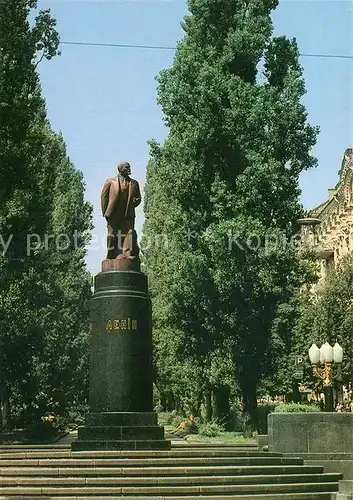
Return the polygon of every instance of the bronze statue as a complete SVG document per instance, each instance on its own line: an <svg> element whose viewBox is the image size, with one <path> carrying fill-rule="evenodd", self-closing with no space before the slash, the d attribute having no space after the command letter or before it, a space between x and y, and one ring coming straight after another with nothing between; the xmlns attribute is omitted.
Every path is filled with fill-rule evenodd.
<svg viewBox="0 0 353 500"><path fill-rule="evenodd" d="M108 235L107 238L107 246L108 250L107 259L120 259L127 258L129 259L138 258L137 236L134 228L135 224L135 209L141 202L141 197L139 185L137 181L130 178L131 168L129 162L123 162L118 165L118 175L107 180L103 187L101 195L101 201L102 213L107 222Z"/></svg>

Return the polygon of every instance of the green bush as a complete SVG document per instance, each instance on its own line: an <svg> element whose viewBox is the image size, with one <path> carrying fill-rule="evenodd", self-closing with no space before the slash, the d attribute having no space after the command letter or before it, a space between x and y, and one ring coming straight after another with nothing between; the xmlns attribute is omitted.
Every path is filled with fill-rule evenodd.
<svg viewBox="0 0 353 500"><path fill-rule="evenodd" d="M319 406L312 404L289 403L288 403L281 403L275 406L274 412L281 413L288 413L307 412L305 413L312 412L319 412L320 410Z"/></svg>
<svg viewBox="0 0 353 500"><path fill-rule="evenodd" d="M158 414L157 412L158 423L161 425L170 425L172 421L172 414L169 412L159 412Z"/></svg>
<svg viewBox="0 0 353 500"><path fill-rule="evenodd" d="M224 431L223 427L215 422L208 422L210 423L199 424L198 427L198 434L202 436L209 437L214 437L218 436Z"/></svg>
<svg viewBox="0 0 353 500"><path fill-rule="evenodd" d="M177 427L180 423L183 419L184 421L186 417L181 416L176 414L172 412L161 412L159 413L158 414L158 423L161 425L171 425Z"/></svg>
<svg viewBox="0 0 353 500"><path fill-rule="evenodd" d="M76 404L78 405L74 405L68 409L67 414L64 418L65 425L66 424L83 424L85 420L85 416L89 413L89 406L86 404Z"/></svg>
<svg viewBox="0 0 353 500"><path fill-rule="evenodd" d="M237 432L244 432L245 426L245 422L246 420L241 407L234 405L231 410L232 418L232 429Z"/></svg>
<svg viewBox="0 0 353 500"><path fill-rule="evenodd" d="M187 419L185 418L187 417L178 415L173 415L173 418L171 420L171 424L176 427L183 421Z"/></svg>

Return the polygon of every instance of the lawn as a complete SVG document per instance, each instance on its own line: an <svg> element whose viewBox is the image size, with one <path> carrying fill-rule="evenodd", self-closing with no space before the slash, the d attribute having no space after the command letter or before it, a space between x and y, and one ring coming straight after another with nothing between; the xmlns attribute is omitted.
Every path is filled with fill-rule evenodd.
<svg viewBox="0 0 353 500"><path fill-rule="evenodd" d="M189 435L184 438L191 443L199 443L222 444L241 446L257 445L256 439L252 438L246 438L237 434L233 432L221 432L218 436L210 437L197 434Z"/></svg>
<svg viewBox="0 0 353 500"><path fill-rule="evenodd" d="M248 446L257 444L256 439L252 438L245 438L241 433L237 432L229 432L221 431L218 435L214 436L210 436L202 435L202 426L200 427L201 433L188 435L185 437L183 439L190 443L201 443L218 444L240 446ZM158 415L159 424L163 426L167 434L176 428L177 424L183 417L177 418L179 417L174 418L174 422L170 424L170 414L163 413Z"/></svg>

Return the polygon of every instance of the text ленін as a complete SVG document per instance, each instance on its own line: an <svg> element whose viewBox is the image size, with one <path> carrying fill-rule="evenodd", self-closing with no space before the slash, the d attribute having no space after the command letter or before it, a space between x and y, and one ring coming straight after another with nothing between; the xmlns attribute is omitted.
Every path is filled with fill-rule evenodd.
<svg viewBox="0 0 353 500"><path fill-rule="evenodd" d="M132 330L137 330L137 320L131 319L132 318L127 318L125 319L111 319L107 320L105 327L105 330L107 331Z"/></svg>

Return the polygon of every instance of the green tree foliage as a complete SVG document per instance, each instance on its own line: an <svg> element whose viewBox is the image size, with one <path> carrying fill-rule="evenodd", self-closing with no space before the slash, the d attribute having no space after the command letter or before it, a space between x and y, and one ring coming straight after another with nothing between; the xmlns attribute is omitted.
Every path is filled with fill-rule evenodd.
<svg viewBox="0 0 353 500"><path fill-rule="evenodd" d="M295 289L303 277L298 271L299 261L295 246L286 244L297 230L296 220L303 213L299 200L299 174L317 163L310 150L316 142L317 129L307 124L307 114L301 102L305 89L296 40L273 36L271 14L278 0L188 0L190 13L183 21L185 36L178 46L172 67L160 73L158 97L169 132L168 140L160 147L153 142L151 152L152 158L148 168L145 237L152 239L155 231L166 234L170 243L168 252L155 245L144 254L152 286L155 311L155 325L163 336L167 328L183 338L178 354L181 360L190 357L209 374L211 353L218 350L232 353L233 371L239 384L247 413L253 414L256 403L256 391L260 378L271 375L275 346L271 334L278 307L288 292ZM209 375L205 375L203 387L211 386ZM222 390L223 380L216 380L216 385Z"/></svg>
<svg viewBox="0 0 353 500"><path fill-rule="evenodd" d="M89 318L89 301L91 294L91 279L84 265L85 249L91 227L91 206L84 200L84 187L82 173L76 170L68 158L62 137L51 133L50 142L50 164L56 166L51 210L50 233L53 239L48 242L48 248L44 248L44 261L46 266L42 270L47 289L41 317L41 327L44 334L44 345L35 361L37 380L37 388L56 404L59 411L64 411L69 405L82 403L87 393L88 386Z"/></svg>
<svg viewBox="0 0 353 500"><path fill-rule="evenodd" d="M275 377L265 382L265 387L269 390L276 388L290 397L297 396L298 380L295 376L295 356L302 356L304 360L304 368L303 381L313 387L318 382L313 377L308 354L309 347L315 342L319 347L327 341L333 346L337 342L344 348L344 359L340 370L334 370L334 381L337 389L343 384L347 385L353 381L352 348L352 300L353 258L349 254L339 264L323 281L319 281L314 287L308 286L297 291L288 302L281 306L273 326L276 336L286 340L282 347L283 355L278 363Z"/></svg>
<svg viewBox="0 0 353 500"><path fill-rule="evenodd" d="M82 392L88 345L88 316L87 305L90 294L90 280L83 262L88 232L91 227L91 208L84 200L84 186L81 173L76 171L67 156L63 139L52 131L46 116L45 104L42 96L37 67L42 59L49 60L58 54L59 37L49 11L36 11L37 2L30 0L0 0L0 232L1 238L0 275L0 381L2 403L8 410L10 402L15 416L32 416L36 408L39 413L50 409L63 410L76 399L84 397ZM36 13L32 22L28 21L32 13Z"/></svg>
<svg viewBox="0 0 353 500"><path fill-rule="evenodd" d="M311 304L312 298L312 293L308 290L303 289L294 291L287 298L287 302L280 303L277 309L275 320L273 321L271 335L272 341L275 345L276 356L273 360L273 367L271 376L262 381L262 388L265 392L274 396L277 394L285 394L288 401L301 401L301 396L299 390L299 383L304 380L305 382L312 381L312 370L307 353L312 341L313 335L313 327L315 320L315 312ZM303 358L303 363L298 368L296 361L298 357ZM303 374L299 376L297 373L301 373L303 367Z"/></svg>
<svg viewBox="0 0 353 500"><path fill-rule="evenodd" d="M306 315L310 315L312 320L311 325L306 328L311 331L306 340L306 351L314 341L320 347L323 343L327 341L333 346L336 341L340 344L344 351L344 357L340 373L336 372L337 376L335 380L340 379L343 383L347 385L353 381L353 346L352 342L353 320L353 259L352 255L347 255L323 282L319 283L311 299L310 305L305 305L309 309Z"/></svg>

